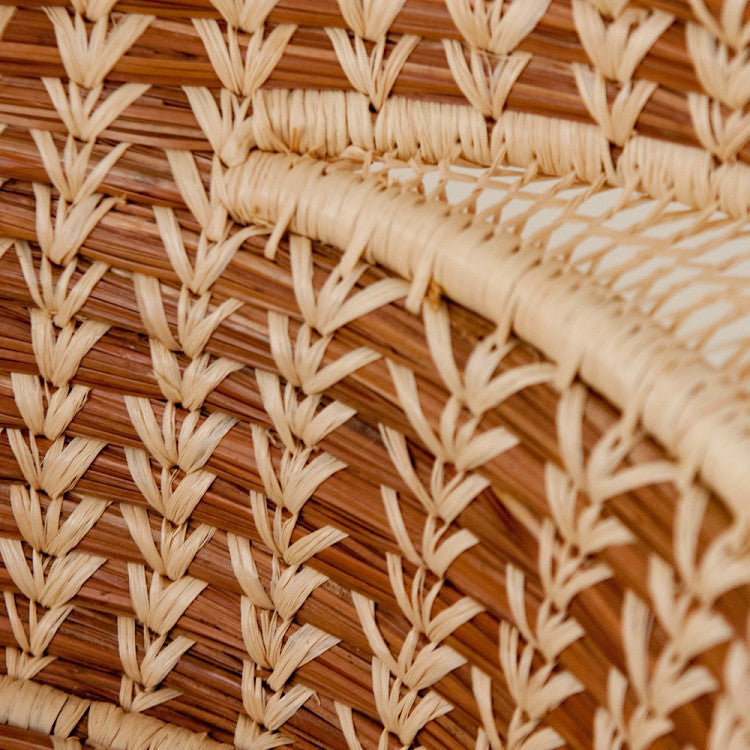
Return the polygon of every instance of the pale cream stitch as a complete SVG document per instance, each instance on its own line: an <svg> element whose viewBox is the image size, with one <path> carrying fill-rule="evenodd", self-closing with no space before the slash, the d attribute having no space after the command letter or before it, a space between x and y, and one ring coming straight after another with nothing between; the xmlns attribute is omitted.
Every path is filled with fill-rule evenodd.
<svg viewBox="0 0 750 750"><path fill-rule="evenodd" d="M715 37L735 50L741 50L750 43L750 23L743 23L747 0L724 0L721 6L721 11L719 20L707 9L704 0L688 0L690 6L700 23Z"/></svg>
<svg viewBox="0 0 750 750"><path fill-rule="evenodd" d="M213 358L207 353L200 354L196 359L192 359L182 372L176 357L161 341L151 338L150 345L154 374L165 397L174 403L180 403L187 409L193 411L199 410L211 392L217 388L226 377L242 368L242 365L226 358Z"/></svg>
<svg viewBox="0 0 750 750"><path fill-rule="evenodd" d="M395 658L382 636L375 619L375 603L353 591L352 597L367 640L374 655L372 659L372 683L376 707L384 728L378 746L379 750L388 748L389 733L395 735L404 747L409 747L420 730L430 722L452 710L453 706L439 695L432 686L446 675L466 662L465 658L449 647L431 643L418 650L419 629L412 627Z"/></svg>
<svg viewBox="0 0 750 750"><path fill-rule="evenodd" d="M671 569L656 557L652 558L651 591L662 612L661 618L667 622L668 633L686 638L689 631L700 636L705 640L687 644L689 648L706 650L714 644L734 638L724 660L724 687L714 706L707 747L713 750L723 747L738 748L746 746L750 740L750 724L748 720L746 685L750 676L750 659L748 655L747 636L738 638L723 618L712 613L711 608L715 601L728 591L747 584L750 579L750 561L746 547L746 530L739 524L732 525L714 539L697 560L698 540L708 502L707 493L697 488L692 488L680 498L674 528L674 547L678 582L676 587ZM689 615L675 615L690 610Z"/></svg>
<svg viewBox="0 0 750 750"><path fill-rule="evenodd" d="M703 150L693 149L675 144L663 145L655 150L650 139L634 136L628 141L617 163L618 175L622 184L642 190L659 199L676 200L689 205L710 206L725 202L715 191L712 176L715 171L711 154Z"/></svg>
<svg viewBox="0 0 750 750"><path fill-rule="evenodd" d="M0 676L0 723L36 731L50 736L65 750L73 750L81 747L77 740L68 737L89 708L90 702L47 686L40 685L29 681L15 679L10 676Z"/></svg>
<svg viewBox="0 0 750 750"><path fill-rule="evenodd" d="M459 372L453 356L449 320L446 307L426 304L422 307L427 340L434 363L443 381L454 398L476 418L496 407L515 393L529 386L551 381L556 368L549 363L538 363L516 367L495 376L496 368L513 349L514 344L503 337L503 332L498 330L480 340L473 349L466 363L463 374ZM501 433L491 433L494 440L505 436Z"/></svg>
<svg viewBox="0 0 750 750"><path fill-rule="evenodd" d="M386 103L374 124L375 153L388 154L407 161L413 157L432 163L445 160L464 159L473 163L490 164L493 158L490 150L486 119L472 107L466 107L391 97Z"/></svg>
<svg viewBox="0 0 750 750"><path fill-rule="evenodd" d="M577 31L584 49L596 68L606 77L624 84L631 80L635 70L656 41L672 23L675 17L660 10L626 9L606 27L597 8L586 0L572 0L573 15Z"/></svg>
<svg viewBox="0 0 750 750"><path fill-rule="evenodd" d="M608 142L599 127L571 121L555 121L543 116L532 115L521 112L505 111L493 128L490 149L491 154L503 154L503 160L510 164L527 166L535 163L542 173L560 175L574 174L577 179L589 183L596 183L603 174L610 184L618 184Z"/></svg>
<svg viewBox="0 0 750 750"><path fill-rule="evenodd" d="M133 284L138 310L147 332L152 341L156 340L169 351L174 351L180 348L179 343L175 340L169 327L164 309L160 283L158 278L137 273L133 273Z"/></svg>
<svg viewBox="0 0 750 750"><path fill-rule="evenodd" d="M161 465L163 469L169 471L175 467L188 474L200 471L219 443L235 423L236 419L217 412L212 413L198 426L201 412L193 411L186 415L178 430L176 424L176 407L171 403L165 404L161 424L159 426L149 400L141 397L127 396L125 401L130 417L137 432L148 451ZM135 455L144 456L140 449L131 449L134 468L138 465ZM146 498L152 497L152 492L144 477L143 491ZM138 477L145 475L145 471L135 470ZM162 497L167 492L166 488L162 492Z"/></svg>
<svg viewBox="0 0 750 750"><path fill-rule="evenodd" d="M419 37L412 35L402 35L390 51L387 60L384 59L386 40L385 35L379 38L372 50L369 54L361 36L355 36L352 47L347 32L343 29L327 28L326 31L332 43L340 64L349 81L357 91L367 95L375 110L381 110L397 78L407 59L419 41Z"/></svg>
<svg viewBox="0 0 750 750"><path fill-rule="evenodd" d="M730 636L721 626L721 618L715 615L710 620L697 623L698 631L694 630L684 612L672 613L672 623L662 621L660 610L655 611L659 621L669 631L670 623L678 628L677 633L671 632L673 639L659 654L654 665L650 665L648 651L650 611L631 591L626 591L622 619L624 648L630 684L635 690L639 703L633 712L625 719L624 703L628 680L616 669L609 670L608 695L609 709L598 708L594 722L594 747L598 750L621 747L624 741L635 750L642 750L670 731L674 725L669 716L676 708L716 689L717 682L705 666L688 666L695 655Z"/></svg>
<svg viewBox="0 0 750 750"><path fill-rule="evenodd" d="M16 248L22 271L36 309L31 310L31 341L40 376L11 373L13 394L27 430L8 429L8 442L26 483L10 485L10 502L22 539L0 538L0 556L16 588L28 601L26 618L22 617L14 590L4 590L5 607L17 648L6 647L6 671L11 678L30 679L56 659L46 654L48 646L73 608L71 603L84 583L103 565L105 558L78 552L74 549L110 504L102 499L83 497L63 520L63 502L105 446L103 441L79 437L68 439L64 433L85 402L89 388L69 385L82 359L107 330L108 325L88 320L78 322L73 319L107 268L102 264L91 265L72 289L68 289L78 263L73 257L55 280L54 259L43 249L38 273L28 243L18 241ZM40 449L37 435L52 441L43 453ZM42 493L48 500L45 507L41 501Z"/></svg>
<svg viewBox="0 0 750 750"><path fill-rule="evenodd" d="M97 6L95 13L97 17L89 34L79 10L72 18L66 9L58 7L44 8L54 27L59 52L68 77L77 84L87 89L94 89L100 85L120 58L137 40L153 20L154 16L129 13L109 28L110 20L109 14L104 12L104 7Z"/></svg>
<svg viewBox="0 0 750 750"><path fill-rule="evenodd" d="M688 23L686 31L687 48L700 84L708 95L732 109L742 109L750 100L750 64L745 50L737 51L730 57L730 50L725 42L720 41L707 29L696 24Z"/></svg>
<svg viewBox="0 0 750 750"><path fill-rule="evenodd" d="M158 548L153 539L147 510L122 506L121 510L134 541L152 569L149 583L145 566L131 563L128 568L131 601L137 620L142 624L144 656L139 661L136 654L136 620L124 616L118 617L118 640L123 671L119 702L127 711L140 712L179 696L179 691L158 686L193 642L183 637L167 639L169 632L186 609L207 584L186 574L195 555L212 537L214 529L204 524L194 527L188 536L188 526L191 512L214 481L215 476L202 467L236 420L217 413L212 414L198 427L199 411L190 411L177 430L176 411L172 403L165 404L161 428L157 422L148 400L126 396L126 405L132 421L147 450L126 447L126 456L131 475L151 507L163 517ZM149 453L161 464L161 476L158 485L152 474ZM175 488L174 467L185 473Z"/></svg>
<svg viewBox="0 0 750 750"><path fill-rule="evenodd" d="M490 678L476 667L472 667L472 687L479 709L482 725L477 732L475 750L512 750L533 747L542 750L553 750L564 745L564 741L557 732L549 727L539 727L540 718L547 712L581 689L580 684L567 672L563 671L550 677L551 665L547 664L531 675L531 657L534 648L527 643L519 663L518 658L519 642L518 631L504 621L500 627L500 659L511 696L517 704L506 732L506 743L502 742L494 720L491 695L492 685Z"/></svg>
<svg viewBox="0 0 750 750"><path fill-rule="evenodd" d="M34 489L40 489L51 496L62 495L73 487L104 445L101 441L91 440L83 438L73 438L68 444L62 437L55 441L49 458L40 455L35 436L30 432L28 445L21 430L14 429L8 431L8 441L26 481Z"/></svg>
<svg viewBox="0 0 750 750"><path fill-rule="evenodd" d="M482 465L499 453L508 450L518 442L505 428L499 427L477 434L477 428L481 415L473 416L460 426L457 422L463 406L460 399L453 394L445 405L441 415L439 433L435 432L428 422L421 408L414 375L411 371L401 366L389 362L389 368L402 408L420 439L432 452L439 461L453 464L459 473L470 471Z"/></svg>
<svg viewBox="0 0 750 750"><path fill-rule="evenodd" d="M463 43L453 40L442 40L450 69L457 84L472 106L484 116L497 120L501 115L508 95L530 59L531 54L512 52L533 29L548 7L550 0L538 0L506 3L502 0L491 0L488 8L483 0L447 0L447 6L456 25L470 46L470 67L467 63ZM487 52L497 55L499 59L491 59Z"/></svg>
<svg viewBox="0 0 750 750"><path fill-rule="evenodd" d="M129 711L141 712L180 695L180 691L169 688L156 689L194 642L182 636L173 638L166 645L166 636L187 607L205 588L206 583L185 576L165 586L159 573L153 574L147 589L145 566L129 563L128 570L131 598L136 616L144 627L144 654L139 663L136 653L136 621L127 617L118 617L118 645L124 673L119 702Z"/></svg>
<svg viewBox="0 0 750 750"><path fill-rule="evenodd" d="M38 280L33 263L30 247L26 241L17 241L15 245L17 254L27 286L35 304L50 317L57 328L65 328L71 324L95 286L107 271L107 265L102 262L95 262L90 265L73 287L69 289L70 282L78 267L78 260L74 259L66 266L56 282L53 282L53 266L48 256L42 255Z"/></svg>
<svg viewBox="0 0 750 750"><path fill-rule="evenodd" d="M523 712L516 708L506 732L506 740L504 744L496 725L492 704L492 683L490 677L476 667L472 667L472 687L480 715L481 725L478 730L474 750L524 750L528 748L538 748L542 750L550 750L564 745L564 741L557 732L549 727L538 728L538 720L523 720ZM550 681L544 692L538 691L532 710L540 710L556 704L571 686L563 683ZM512 631L502 630L503 638L501 645L510 648L510 658L514 659L517 646L517 630L514 637L508 634ZM512 672L509 684L511 691L517 692L520 686L517 672ZM527 660L520 669L527 671L531 663ZM508 625L504 622L501 627Z"/></svg>
<svg viewBox="0 0 750 750"><path fill-rule="evenodd" d="M750 120L742 110L750 99L750 89L747 84L748 73L747 52L745 48L750 37L750 24L742 24L746 0L728 0L724 3L719 22L710 14L701 0L691 0L691 7L703 26L688 24L686 33L688 50L698 78L708 96L691 93L688 99L689 110L696 136L703 147L722 162L733 161L750 138ZM721 105L734 110L725 116ZM721 187L728 186L729 179L721 179ZM747 211L747 207L740 205L741 210ZM730 60L730 49L733 55Z"/></svg>
<svg viewBox="0 0 750 750"><path fill-rule="evenodd" d="M320 291L316 293L312 284L313 267L311 242L307 237L293 236L290 241L290 250L295 296L309 328L317 331L322 337L315 346L317 353L312 353L314 365L303 358L309 346L310 331L298 335L298 347L304 343L304 348L296 353L297 359L293 370L280 370L290 381L301 385L305 393L322 392L349 373L373 360L374 352L363 347L346 354L344 361L358 363L346 373L342 373L337 380L315 386L310 382L313 378L319 378L326 372L334 372L335 364L319 370L321 358L332 334L339 328L364 315L403 296L408 289L402 280L390 278L376 282L353 294L352 291L367 267L364 263L358 262L362 248L355 242L348 246L340 263L329 275ZM291 349L285 342L283 361L291 363Z"/></svg>
<svg viewBox="0 0 750 750"><path fill-rule="evenodd" d="M102 95L103 87L101 83L82 93L74 80L69 80L67 95L62 80L54 78L43 78L42 80L59 117L65 125L70 135L85 142L94 140L119 117L122 112L144 94L149 88L148 84L129 83L121 85L96 107L98 101Z"/></svg>
<svg viewBox="0 0 750 750"><path fill-rule="evenodd" d="M511 563L506 567L506 590L514 623L502 622L500 628L500 662L516 706L507 730L506 748L522 747L533 738L534 746L552 748L560 746L563 740L553 731L545 727L532 734L546 713L583 688L577 678L558 664L561 653L584 635L583 627L567 613L571 602L579 593L612 576L610 567L592 559L606 547L630 543L634 537L614 517L603 518L603 504L609 497L670 475L670 467L654 464L613 473L631 446L626 422L616 425L593 449L584 468L581 431L585 390L577 385L562 397L558 411L558 438L565 471L548 462L545 471L546 494L551 514L540 524L528 524L524 515L518 517L539 541L538 565L543 597L533 626L527 618L524 573ZM503 747L492 714L491 679L478 668L473 666L471 682L483 722L476 747L491 747L495 750ZM587 492L592 503L579 511L578 498L580 492ZM543 664L532 672L532 662L536 650L543 659Z"/></svg>
<svg viewBox="0 0 750 750"><path fill-rule="evenodd" d="M321 178L324 167L316 162L292 158L284 163L276 162L276 156L253 154L243 167L228 170L226 195L231 199L230 207L240 221L248 221L253 216L266 216L271 205L273 215L279 216L285 225L296 216L308 216L312 223L303 234L348 250L355 260L362 255L370 261L373 244L385 243L393 252L386 265L395 264L400 276L413 280L408 301L410 309L418 310L421 304L420 294L426 290L432 268L438 261L435 252L450 252L451 242L456 241L458 232L464 229L467 222L463 217L448 217L447 207L422 201L419 197L392 188L384 190L376 178L364 180L352 174L336 172ZM341 222L329 224L315 211L307 211L306 206L313 208L319 199L316 193L305 189L316 178L336 183L336 190L342 190L341 197L350 191L349 196L369 200L369 210L363 213L359 211L339 212ZM407 204L412 219L403 225L401 238L408 246L411 241L425 247L439 230L444 237L445 243L435 243L421 258L418 253L406 254L387 242L396 224L404 218ZM272 169L265 178L251 170L245 178L237 179L257 159L266 163L260 170ZM288 177L294 192L277 191ZM478 237L486 232L478 228L466 231ZM276 187L270 196L263 188L262 184ZM516 244L508 238L502 238L509 248ZM337 205L365 205L345 201ZM299 179L293 172L299 168Z"/></svg>
<svg viewBox="0 0 750 750"><path fill-rule="evenodd" d="M560 478L554 476L555 470L550 468L552 475L547 476L548 498L553 515L563 537L585 556L601 549L594 543L597 536L603 541L614 535L609 544L619 543L613 538L622 533L620 524L613 519L603 522L596 532L590 524L598 524L604 502L610 498L633 490L639 487L662 482L677 482L681 477L679 466L668 460L650 461L619 470L621 464L641 438L637 421L638 406L634 404L599 440L590 451L588 457L584 457L582 429L587 395L585 387L574 385L563 394L558 407L558 441L563 465L570 482L568 491L585 493L594 508L580 517L581 527L576 530L572 513L574 500L567 496Z"/></svg>
<svg viewBox="0 0 750 750"><path fill-rule="evenodd" d="M750 172L744 164L729 162L716 167L709 152L675 144L662 144L658 147L651 139L634 136L626 143L617 165L618 181L629 189L639 189L663 201L675 200L707 210L716 209L723 211L732 218L745 219L750 211L750 202L747 191L750 184Z"/></svg>
<svg viewBox="0 0 750 750"><path fill-rule="evenodd" d="M688 103L694 129L702 146L722 161L732 161L750 138L750 116L743 114L740 110L736 110L726 117L722 115L721 108L718 101L692 92L688 97Z"/></svg>
<svg viewBox="0 0 750 750"><path fill-rule="evenodd" d="M593 71L587 67L576 64L573 68L579 93L587 108L609 141L621 147L625 145L634 130L635 124L644 106L657 88L657 83L639 79L633 86L631 81L627 81L618 92L614 101L610 107L607 99L605 78L599 70Z"/></svg>
<svg viewBox="0 0 750 750"><path fill-rule="evenodd" d="M198 358L206 344L220 323L241 307L241 302L229 298L209 313L210 295L206 294L194 299L184 286L181 290L178 306L178 332L184 352L191 358Z"/></svg>
<svg viewBox="0 0 750 750"><path fill-rule="evenodd" d="M76 546L97 521L110 502L93 497L84 496L65 520L61 524L62 508L62 500L60 496L55 497L49 502L46 517L42 509L38 491L18 485L12 485L10 489L10 501L19 530L24 538L42 553L61 559Z"/></svg>
<svg viewBox="0 0 750 750"><path fill-rule="evenodd" d="M750 211L750 202L747 198L748 194L748 185L750 185L750 171L746 170L744 164L737 162L723 164L715 169L710 176L713 194L720 209L734 219L744 220Z"/></svg>
<svg viewBox="0 0 750 750"><path fill-rule="evenodd" d="M284 52L297 26L289 24L276 26L264 40L263 26L256 29L248 39L243 61L238 32L234 25L228 24L225 39L217 22L210 19L192 19L195 27L203 42L210 60L223 86L237 95L250 96L263 84L274 69Z"/></svg>
<svg viewBox="0 0 750 750"><path fill-rule="evenodd" d="M145 566L130 564L128 570L131 600L138 619L142 624L142 638L144 655L139 659L136 653L137 643L136 620L123 616L118 617L118 647L123 670L119 699L120 703L126 710L138 713L180 696L182 691L171 688L158 688L160 684L194 642L181 636L167 640L168 631L205 587L206 583L185 576L172 583L163 583L159 573L153 572L148 590ZM141 538L133 527L139 520L126 515L129 528L137 543ZM205 543L208 539L198 531L201 543ZM162 551L167 546L162 538Z"/></svg>
<svg viewBox="0 0 750 750"><path fill-rule="evenodd" d="M616 748L626 741L632 748L644 748L673 728L672 713L679 707L717 689L718 683L705 666L693 664L697 656L734 637L732 629L723 617L712 610L713 603L726 592L750 582L750 561L743 548L746 532L740 524L734 524L714 539L698 560L697 553L699 536L707 503L706 491L692 486L683 492L679 501L674 529L674 550L677 571L654 554L650 559L648 583L653 612L669 639L654 661L648 657L649 632L648 621L651 616L645 604L627 590L623 610L624 649L630 684L639 700L637 706L626 719L623 708L628 681L617 669L611 668L608 683L609 709L599 708L594 722L596 748ZM728 689L715 708L711 744L718 737L741 736L748 726L735 726L732 712L736 706L733 693L744 668L742 645L738 642L728 653L725 662Z"/></svg>
<svg viewBox="0 0 750 750"><path fill-rule="evenodd" d="M614 472L636 440L628 414L595 444L584 467L581 431L586 390L576 386L564 395L558 410L559 441L565 472L550 464L546 470L547 494L553 518L541 524L539 566L545 598L538 612L535 629L526 620L523 574L510 565L507 577L508 598L517 626L501 625L501 662L519 711L524 709L533 720L536 713L557 704L552 699L576 691L576 680L554 679L545 684L558 654L584 633L575 620L565 615L570 602L577 594L611 575L609 568L601 563L581 567L588 557L599 553L604 547L629 543L633 537L615 518L602 518L602 504L608 499L636 487L677 477L677 471L664 461ZM710 612L712 602L729 589L747 582L750 571L746 557L737 557L738 525L715 541L697 568L694 559L706 498L693 489L682 496L675 528L675 552L679 570L689 591L681 593L674 586L672 569L656 557L652 558L649 583L656 614L673 641L661 654L653 674L646 676L646 610L628 591L624 613L626 634L626 659L641 705L626 721L622 715L622 700L628 682L614 669L610 675L609 691L612 716L604 709L599 709L594 724L596 747L619 747L626 739L631 747L645 747L672 727L668 715L677 707L715 686L705 668L686 668L690 659L730 637L731 633L723 619ZM503 747L491 722L490 680L475 668L472 673L485 735L479 736L478 747ZM528 670L532 660L528 655L516 664L519 632L527 643L525 650L536 648L543 653L548 665L533 677ZM508 746L524 741L532 727L515 714L508 731ZM577 492L586 491L593 504L577 513ZM553 736L544 736L550 748L558 745ZM697 609L692 607L693 590L699 598ZM562 545L554 540L559 533Z"/></svg>
<svg viewBox="0 0 750 750"><path fill-rule="evenodd" d="M32 297L40 309L31 310L31 340L41 375L59 389L54 395L48 396L50 412L45 419L49 419L49 425L43 429L45 433L59 417L59 411L63 400L67 400L67 385L74 375L83 357L108 329L106 324L91 320L75 321L74 317L106 270L106 264L94 263L85 272L72 289L68 289L71 278L77 269L77 262L75 258L68 262L56 283L53 283L53 266L46 254L42 257L38 279L33 264L28 243L21 241L16 244L17 253L26 282ZM67 422L52 432L59 434L67 426ZM69 422L80 407L80 403L70 416ZM78 388L73 391L78 394L84 393Z"/></svg>
<svg viewBox="0 0 750 750"><path fill-rule="evenodd" d="M497 120L501 115L508 96L513 86L531 58L528 53L516 53L493 60L487 55L474 48L470 49L470 68L466 61L463 47L460 42L453 40L443 40L443 44L450 69L457 84L472 106L485 116Z"/></svg>
<svg viewBox="0 0 750 750"><path fill-rule="evenodd" d="M154 213L162 240L170 260L184 287L198 297L206 294L215 281L221 274L244 241L250 237L268 233L265 228L248 227L235 232L232 236L228 236L231 225L225 227L217 241L212 242L205 231L200 236L194 263L190 262L186 253L180 229L172 210L164 207L154 206Z"/></svg>
<svg viewBox="0 0 750 750"><path fill-rule="evenodd" d="M54 224L51 215L51 191L49 186L34 182L35 207L37 219L37 240L47 256L56 264L66 265L71 261L96 225L116 203L117 199L113 197L104 198L99 192L89 195L81 201L69 208L63 196L59 197L56 202Z"/></svg>
<svg viewBox="0 0 750 750"><path fill-rule="evenodd" d="M263 405L283 446L279 470L273 467L268 431L253 424L253 447L265 494L251 491L250 503L257 532L273 556L271 581L267 591L259 577L248 541L230 533L229 544L233 568L243 590L242 607L243 636L250 659L244 662L242 689L245 715L239 716L234 740L238 748L271 747L292 742L278 730L314 693L300 683L290 688L287 684L297 669L337 644L338 639L309 624L293 630L296 613L310 595L328 579L309 566L310 559L347 536L343 532L326 525L290 542L303 507L320 485L346 465L334 457L316 450L316 444L353 416L355 411L335 401L321 408L321 394L353 371L379 358L377 354L362 347L323 367L322 361L335 330L350 321L403 295L403 283L385 280L349 297L363 270L362 265L334 269L318 296L313 289L311 241L294 235L290 239L292 276L296 299L304 320L295 339L290 336L288 318L270 312L268 326L272 354L285 385L277 374L255 371ZM264 668L272 671L265 679L257 672ZM273 506L273 521L269 521L269 500Z"/></svg>
<svg viewBox="0 0 750 750"><path fill-rule="evenodd" d="M498 55L507 55L516 48L525 37L529 35L548 8L551 0L446 0L447 7L456 26L472 48L488 51Z"/></svg>
<svg viewBox="0 0 750 750"><path fill-rule="evenodd" d="M579 93L586 107L609 141L621 147L625 145L633 132L637 120L643 108L658 86L655 82L642 80L632 81L634 72L655 42L673 22L673 15L656 10L625 9L627 3L620 0L609 1L573 0L574 22L584 48L594 67L594 71L576 63L573 68ZM617 81L621 86L611 107L608 102L605 79ZM604 17L612 19L607 27Z"/></svg>
<svg viewBox="0 0 750 750"><path fill-rule="evenodd" d="M42 377L57 387L65 387L77 370L82 359L109 328L107 324L89 320L84 321L78 325L71 323L57 330L45 311L33 310L31 317L31 327L32 343Z"/></svg>
<svg viewBox="0 0 750 750"><path fill-rule="evenodd" d="M550 463L546 468L546 490L552 517L543 522L539 536L539 570L545 597L538 611L535 630L531 628L526 618L522 572L509 564L507 579L509 601L520 632L529 645L538 649L544 654L549 670L562 651L585 634L578 622L567 614L570 603L578 594L611 576L610 567L600 562L591 562L591 558L607 547L627 544L633 541L631 533L613 517L603 518L603 504L608 498L642 485L663 480L672 474L670 466L657 463L614 472L635 441L627 418L610 429L592 449L584 469L581 429L586 390L577 385L564 395L558 407L558 438L565 472ZM557 687L559 691L550 689L550 696L582 688L569 678ZM580 512L577 507L578 492L586 492L592 503Z"/></svg>
<svg viewBox="0 0 750 750"><path fill-rule="evenodd" d="M741 524L734 523L717 535L703 552L700 561L697 556L699 538L708 501L706 491L691 486L681 497L678 505L674 528L674 551L676 567L685 598L692 598L700 609L706 611L723 595L750 582L750 559L745 548L746 530ZM654 578L666 575L668 569L654 557ZM668 580L662 585L672 587ZM665 619L669 614L665 608ZM655 579L653 586L659 584Z"/></svg>
<svg viewBox="0 0 750 750"><path fill-rule="evenodd" d="M338 0L338 4L345 21L358 37L373 41L378 41L384 38L398 13L404 5L405 0Z"/></svg>
<svg viewBox="0 0 750 750"><path fill-rule="evenodd" d="M444 480L445 465L439 460L433 464L430 489L423 488L415 474L403 465L410 459L403 436L383 427L381 432L399 473L403 472L402 478L419 491L418 496L428 514L421 539L421 553L417 551L407 533L399 507L397 493L389 487L380 487L388 519L405 559L418 568L411 594L407 596L402 558L388 553L388 567L391 584L400 607L412 626L425 635L434 643L440 643L457 628L483 610L482 606L468 597L463 597L436 616L431 615L431 602L435 601L444 583L447 570L457 557L479 542L470 531L462 529L448 536L447 532L455 519L489 484L478 475L459 473L449 481ZM428 591L426 583L427 571L434 573L439 579Z"/></svg>
<svg viewBox="0 0 750 750"><path fill-rule="evenodd" d="M72 135L68 136L61 156L50 133L46 131L31 130L32 135L51 183L60 193L55 205L54 224L52 217L52 197L50 185L34 183L37 240L46 256L55 264L68 265L74 258L83 243L99 221L110 211L117 201L115 197L107 197L96 191L103 179L128 147L128 143L120 143L89 171L89 165L95 141L90 139L80 150Z"/></svg>
<svg viewBox="0 0 750 750"><path fill-rule="evenodd" d="M127 458L136 482L151 506L178 526L185 522L198 501L205 484L215 477L202 468L219 443L233 426L236 420L226 415L214 412L196 429L199 415L197 411L190 412L184 419L178 435L175 429L175 408L170 402L165 405L161 429L157 423L148 400L129 396L126 401L130 416L139 435L150 454L162 465L162 478L167 484L159 489L147 469L147 458L145 452L136 448L127 448ZM175 466L190 476L186 485L181 484L176 490L171 489L169 476Z"/></svg>

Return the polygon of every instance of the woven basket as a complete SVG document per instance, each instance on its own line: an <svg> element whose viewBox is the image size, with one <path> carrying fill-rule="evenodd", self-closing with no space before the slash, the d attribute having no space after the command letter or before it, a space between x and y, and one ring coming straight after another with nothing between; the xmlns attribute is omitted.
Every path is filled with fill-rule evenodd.
<svg viewBox="0 0 750 750"><path fill-rule="evenodd" d="M750 748L750 8L741 0L208 0L31 0L0 10L0 426L0 643L0 749L123 750L317 748L473 748L480 750Z"/></svg>

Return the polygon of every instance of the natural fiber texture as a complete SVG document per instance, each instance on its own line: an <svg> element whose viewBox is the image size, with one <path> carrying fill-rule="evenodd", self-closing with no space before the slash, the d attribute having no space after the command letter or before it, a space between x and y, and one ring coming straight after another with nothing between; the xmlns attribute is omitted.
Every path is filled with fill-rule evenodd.
<svg viewBox="0 0 750 750"><path fill-rule="evenodd" d="M223 0L155 3L145 0L44 1L0 8L0 324L4 341L0 358L0 642L0 747L133 750L296 747L516 749L685 747L734 750L750 747L750 502L750 121L750 9L743 0Z"/></svg>

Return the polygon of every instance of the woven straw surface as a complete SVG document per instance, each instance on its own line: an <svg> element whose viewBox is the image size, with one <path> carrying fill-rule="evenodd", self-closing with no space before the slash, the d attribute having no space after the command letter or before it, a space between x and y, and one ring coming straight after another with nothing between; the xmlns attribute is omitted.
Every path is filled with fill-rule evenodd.
<svg viewBox="0 0 750 750"><path fill-rule="evenodd" d="M32 0L0 9L0 639L0 749L168 750L303 748L473 748L480 750L750 748L750 112L750 10L742 0L168 0Z"/></svg>

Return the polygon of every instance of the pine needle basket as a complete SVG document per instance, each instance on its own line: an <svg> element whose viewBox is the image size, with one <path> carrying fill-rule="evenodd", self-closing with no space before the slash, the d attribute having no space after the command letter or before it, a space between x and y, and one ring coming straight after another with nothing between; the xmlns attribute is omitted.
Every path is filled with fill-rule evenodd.
<svg viewBox="0 0 750 750"><path fill-rule="evenodd" d="M124 750L475 748L479 750L750 748L750 8L742 0L31 0L0 8L0 542L0 749Z"/></svg>

